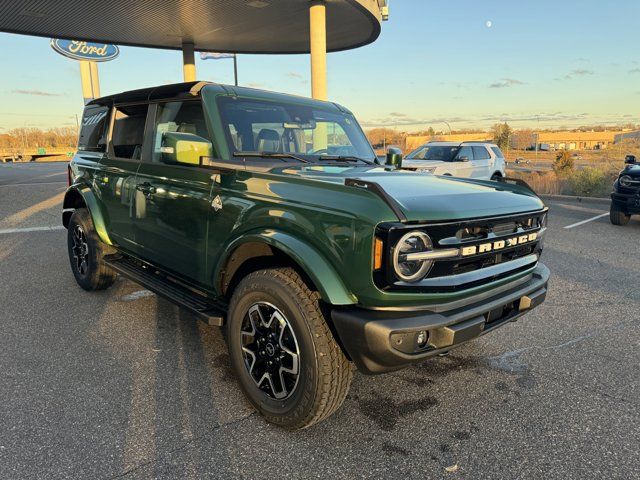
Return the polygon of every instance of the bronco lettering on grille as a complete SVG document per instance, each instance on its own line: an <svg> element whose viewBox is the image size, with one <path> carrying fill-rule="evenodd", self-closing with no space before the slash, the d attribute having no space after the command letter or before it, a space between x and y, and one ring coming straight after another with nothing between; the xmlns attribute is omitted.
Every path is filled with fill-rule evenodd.
<svg viewBox="0 0 640 480"><path fill-rule="evenodd" d="M525 244L536 241L539 233L535 232L534 233L526 234L504 240L500 240L492 242L485 243L478 245L463 247L461 250L462 257L474 255L480 253L486 253Z"/></svg>

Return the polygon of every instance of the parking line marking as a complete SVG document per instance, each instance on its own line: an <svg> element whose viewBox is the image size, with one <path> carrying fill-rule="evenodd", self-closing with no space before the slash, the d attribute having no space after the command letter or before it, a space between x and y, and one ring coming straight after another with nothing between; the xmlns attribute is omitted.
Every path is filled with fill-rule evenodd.
<svg viewBox="0 0 640 480"><path fill-rule="evenodd" d="M609 215L609 212L607 212L583 221L578 222L564 227L564 229L570 229L590 222L601 218Z"/></svg>
<svg viewBox="0 0 640 480"><path fill-rule="evenodd" d="M148 290L140 290L121 297L121 300L126 301L131 301L136 300L141 298L145 298L154 296L156 295L152 292Z"/></svg>
<svg viewBox="0 0 640 480"><path fill-rule="evenodd" d="M48 185L60 185L68 183L64 181L58 181L56 182L44 182L22 183L17 183L0 185L0 187L24 186Z"/></svg>
<svg viewBox="0 0 640 480"><path fill-rule="evenodd" d="M3 234L28 233L30 232L51 231L65 230L65 227L61 225L59 226L32 227L23 228L7 229L0 230L0 235Z"/></svg>

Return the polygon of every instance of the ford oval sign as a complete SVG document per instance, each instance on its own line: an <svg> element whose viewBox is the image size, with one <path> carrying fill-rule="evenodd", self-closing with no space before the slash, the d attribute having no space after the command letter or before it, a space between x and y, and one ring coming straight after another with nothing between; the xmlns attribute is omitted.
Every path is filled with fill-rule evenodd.
<svg viewBox="0 0 640 480"><path fill-rule="evenodd" d="M64 56L77 60L82 60L100 62L108 61L116 58L119 54L119 49L116 45L73 40L51 39L51 45L54 50Z"/></svg>

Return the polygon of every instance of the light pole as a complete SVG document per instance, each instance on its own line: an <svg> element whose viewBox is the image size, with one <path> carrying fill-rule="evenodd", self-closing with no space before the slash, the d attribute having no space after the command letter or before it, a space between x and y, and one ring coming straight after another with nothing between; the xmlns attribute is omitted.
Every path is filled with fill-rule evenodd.
<svg viewBox="0 0 640 480"><path fill-rule="evenodd" d="M538 114L537 116L537 130L535 140L535 160L537 165L538 156L539 140L539 129L540 131L539 124L539 120L540 118Z"/></svg>

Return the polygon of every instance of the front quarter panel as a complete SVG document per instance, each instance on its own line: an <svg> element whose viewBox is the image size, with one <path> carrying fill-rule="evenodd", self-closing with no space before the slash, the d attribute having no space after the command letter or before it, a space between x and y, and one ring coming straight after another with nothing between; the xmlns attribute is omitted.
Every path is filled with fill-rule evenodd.
<svg viewBox="0 0 640 480"><path fill-rule="evenodd" d="M223 207L211 214L208 241L208 256L217 293L222 293L219 282L226 259L235 246L253 238L276 247L295 260L312 280L326 301L335 305L351 304L357 300L352 293L368 288L371 283L371 255L373 236L378 219L397 220L392 211L380 198L367 191L334 183L307 180L287 175L251 172L239 172L214 184L214 196L219 195Z"/></svg>

